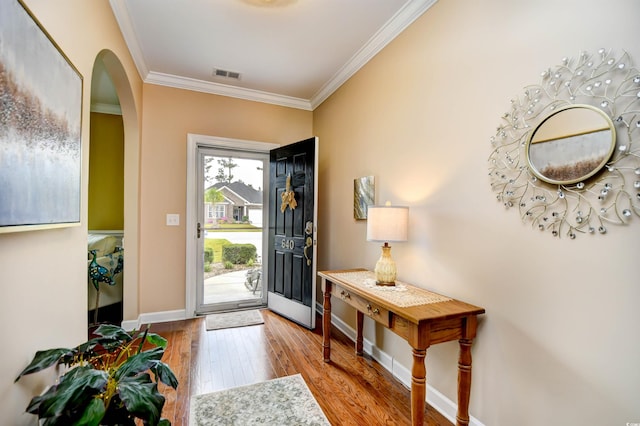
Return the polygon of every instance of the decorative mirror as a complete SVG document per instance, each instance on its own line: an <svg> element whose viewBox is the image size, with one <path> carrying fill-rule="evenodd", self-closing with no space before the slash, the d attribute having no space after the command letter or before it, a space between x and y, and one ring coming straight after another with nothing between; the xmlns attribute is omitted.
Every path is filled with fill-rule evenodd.
<svg viewBox="0 0 640 426"><path fill-rule="evenodd" d="M492 188L507 209L518 211L522 219L541 231L549 231L555 236L566 235L573 239L579 233L606 233L608 224L628 224L633 215L640 216L640 71L632 67L629 55L625 52L618 59L609 51L601 48L594 56L582 51L576 59L564 58L558 66L544 70L540 84L525 87L524 95L511 101L511 110L503 115L503 121L491 141L493 150L489 158L489 172Z"/></svg>
<svg viewBox="0 0 640 426"><path fill-rule="evenodd" d="M602 169L613 153L616 143L615 127L610 119L600 110L587 105L571 105L551 114L545 119L532 131L526 146L527 163L533 174L543 181L553 184L567 185L588 179Z"/></svg>

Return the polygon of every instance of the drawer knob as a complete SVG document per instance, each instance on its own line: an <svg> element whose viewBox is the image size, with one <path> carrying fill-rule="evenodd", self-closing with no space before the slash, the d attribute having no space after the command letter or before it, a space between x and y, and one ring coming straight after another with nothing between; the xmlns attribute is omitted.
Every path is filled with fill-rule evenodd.
<svg viewBox="0 0 640 426"><path fill-rule="evenodd" d="M340 294L342 299L344 300L345 299L350 299L350 294L347 292L343 290Z"/></svg>
<svg viewBox="0 0 640 426"><path fill-rule="evenodd" d="M378 308L373 308L372 310L372 306L369 304L368 303L366 307L370 315L372 314L375 315L379 314L379 312L380 312Z"/></svg>

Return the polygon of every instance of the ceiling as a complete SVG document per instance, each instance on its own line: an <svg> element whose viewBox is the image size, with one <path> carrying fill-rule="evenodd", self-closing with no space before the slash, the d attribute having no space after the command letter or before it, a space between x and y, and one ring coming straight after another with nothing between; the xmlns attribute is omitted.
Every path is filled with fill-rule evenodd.
<svg viewBox="0 0 640 426"><path fill-rule="evenodd" d="M142 79L148 83L229 96L308 110L313 110L378 52L432 5L435 0L137 0L110 0L111 7ZM92 104L109 105L117 101L105 69L96 69L92 86ZM229 78L235 73L239 78Z"/></svg>

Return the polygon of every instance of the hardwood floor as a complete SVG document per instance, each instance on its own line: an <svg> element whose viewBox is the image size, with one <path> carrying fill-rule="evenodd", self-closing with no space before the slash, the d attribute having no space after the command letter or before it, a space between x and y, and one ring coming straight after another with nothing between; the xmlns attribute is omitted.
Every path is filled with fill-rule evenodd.
<svg viewBox="0 0 640 426"><path fill-rule="evenodd" d="M150 330L168 339L168 347L163 360L169 364L179 380L177 391L160 384L161 392L168 398L162 415L176 426L188 425L189 403L191 396L300 373L332 425L410 425L410 392L386 370L368 356L360 357L355 355L353 342L337 330L332 329L332 361L326 364L322 359L322 334L319 320L316 330L310 331L267 310L263 310L264 325L209 331L205 329L204 318L154 324ZM453 424L428 405L424 424L431 426L448 426Z"/></svg>

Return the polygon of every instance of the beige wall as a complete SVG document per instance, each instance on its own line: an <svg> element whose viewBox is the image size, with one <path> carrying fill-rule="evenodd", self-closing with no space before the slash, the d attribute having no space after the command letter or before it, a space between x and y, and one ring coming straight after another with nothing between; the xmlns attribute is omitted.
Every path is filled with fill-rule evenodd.
<svg viewBox="0 0 640 426"><path fill-rule="evenodd" d="M141 155L141 205L139 314L185 309L185 263L186 179L187 133L273 143L285 145L312 136L312 112L153 85L145 84L143 98L144 106ZM180 213L180 227L166 227L166 213Z"/></svg>
<svg viewBox="0 0 640 426"><path fill-rule="evenodd" d="M87 281L86 258L88 168L91 74L96 56L104 49L109 49L120 60L128 78L130 101L141 99L141 83L107 1L63 0L53 2L45 0L26 0L27 5L84 77L83 96L82 151L82 195L81 226L71 228L0 235L0 338L4 341L0 366L0 410L2 423L16 425L35 424L33 416L23 413L29 399L50 384L50 378L43 374L28 377L14 385L13 380L28 363L38 349L76 345L87 337Z"/></svg>
<svg viewBox="0 0 640 426"><path fill-rule="evenodd" d="M393 256L399 267L399 278L487 308L473 349L474 361L471 414L487 425L619 425L640 421L640 382L638 324L640 320L637 256L640 245L640 225L636 216L629 227L610 226L607 236L580 235L576 240L554 238L522 223L515 211L505 211L489 187L488 171L489 142L513 98L522 94L524 86L539 82L541 71L585 49L594 52L601 47L627 50L640 65L637 18L640 14L640 2L616 0L605 5L597 0L516 2L509 0L483 1L441 0L314 112L314 132L320 139L319 268L373 267L380 253L379 244L366 242L366 223L352 219L353 178L375 175L377 202L410 205L410 241L393 245ZM449 343L432 347L427 354L427 382L455 402L457 345ZM410 352L405 342L367 322L365 335L407 368L411 365ZM353 313L336 301L334 312L354 325Z"/></svg>

